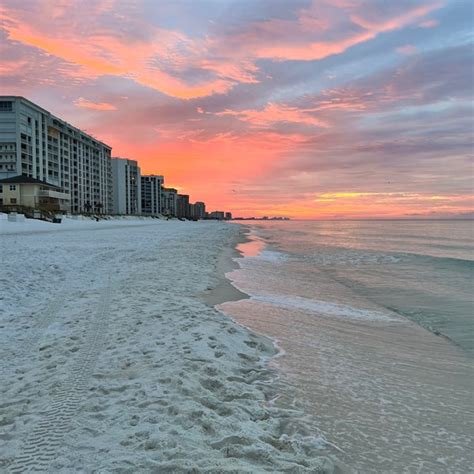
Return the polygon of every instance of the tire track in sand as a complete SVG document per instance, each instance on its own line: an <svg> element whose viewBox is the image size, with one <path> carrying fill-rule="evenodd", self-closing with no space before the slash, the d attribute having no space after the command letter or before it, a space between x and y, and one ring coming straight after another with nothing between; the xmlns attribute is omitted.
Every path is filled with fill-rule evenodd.
<svg viewBox="0 0 474 474"><path fill-rule="evenodd" d="M9 472L13 474L31 471L35 472L48 471L49 465L55 458L62 439L69 427L79 407L80 403L87 388L87 382L92 371L105 337L108 321L109 306L113 288L110 282L101 294L95 318L90 322L83 346L77 353L76 360L68 378L54 393L49 404L42 414L42 417L25 441L20 454L9 467Z"/></svg>
<svg viewBox="0 0 474 474"><path fill-rule="evenodd" d="M31 357L31 353L43 336L44 330L54 321L61 310L64 306L64 297L60 298L54 297L49 303L44 310L39 312L39 316L30 329L30 334L19 344L19 348L15 358L19 362ZM0 366L0 372L3 380L14 372L15 368L15 364L12 364L12 354L3 349L0 354L0 359L2 363ZM61 288L66 288L68 280L65 280Z"/></svg>

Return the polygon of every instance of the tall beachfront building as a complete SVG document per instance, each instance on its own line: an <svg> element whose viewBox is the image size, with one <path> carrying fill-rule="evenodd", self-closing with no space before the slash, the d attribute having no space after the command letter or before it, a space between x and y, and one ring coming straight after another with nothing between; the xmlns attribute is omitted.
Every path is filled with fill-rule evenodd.
<svg viewBox="0 0 474 474"><path fill-rule="evenodd" d="M142 213L149 215L157 215L161 213L161 200L162 188L164 180L163 176L159 175L147 175L145 176L141 176L141 186L142 208Z"/></svg>
<svg viewBox="0 0 474 474"><path fill-rule="evenodd" d="M206 216L206 207L204 202L201 202L197 201L199 202L194 203L193 208L192 217L199 219L204 219Z"/></svg>
<svg viewBox="0 0 474 474"><path fill-rule="evenodd" d="M89 210L105 213L112 213L112 192L111 147L103 143L21 96L0 96L0 178L9 178L20 174L41 180L56 186L70 196L70 211L77 213Z"/></svg>
<svg viewBox="0 0 474 474"><path fill-rule="evenodd" d="M161 213L166 216L173 216L173 217L177 215L177 199L178 193L176 189L172 188L168 188L162 187L161 204Z"/></svg>
<svg viewBox="0 0 474 474"><path fill-rule="evenodd" d="M113 197L113 204L112 209L114 214L129 215L136 215L141 214L142 210L141 179L141 174L137 161L120 158L112 158Z"/></svg>
<svg viewBox="0 0 474 474"><path fill-rule="evenodd" d="M177 205L176 216L180 218L190 218L190 210L189 195L182 194L178 194L177 197Z"/></svg>

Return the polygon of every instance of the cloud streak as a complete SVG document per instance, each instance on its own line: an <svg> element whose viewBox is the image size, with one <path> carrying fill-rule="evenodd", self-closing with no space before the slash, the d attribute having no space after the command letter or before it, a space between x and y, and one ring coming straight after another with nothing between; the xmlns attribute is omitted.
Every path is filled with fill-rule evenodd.
<svg viewBox="0 0 474 474"><path fill-rule="evenodd" d="M81 97L73 102L75 105L82 108L100 111L112 111L117 109L114 105L102 102L95 102L89 101Z"/></svg>

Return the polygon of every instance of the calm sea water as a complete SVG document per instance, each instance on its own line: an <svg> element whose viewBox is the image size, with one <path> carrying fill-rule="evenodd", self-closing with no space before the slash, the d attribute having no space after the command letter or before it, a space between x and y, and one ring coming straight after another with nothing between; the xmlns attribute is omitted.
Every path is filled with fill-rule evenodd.
<svg viewBox="0 0 474 474"><path fill-rule="evenodd" d="M280 374L278 405L295 409L295 417L305 421L309 433L319 440L325 439L321 449L358 472L473 472L473 411L474 309L473 298L474 254L473 223L469 221L423 221L267 222L259 221L250 225L250 242L242 245L243 258L239 259L240 269L228 275L236 287L250 295L251 299L223 304L222 309L239 322L274 339L281 349L281 356L274 360ZM289 436L295 435L289 426L281 429Z"/></svg>

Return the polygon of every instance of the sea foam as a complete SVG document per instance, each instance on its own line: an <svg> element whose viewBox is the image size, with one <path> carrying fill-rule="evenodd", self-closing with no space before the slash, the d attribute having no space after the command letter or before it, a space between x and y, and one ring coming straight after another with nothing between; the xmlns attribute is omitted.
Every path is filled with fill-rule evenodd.
<svg viewBox="0 0 474 474"><path fill-rule="evenodd" d="M354 307L346 305L338 304L320 300L315 300L303 297L282 295L262 295L258 296L252 296L252 300L261 302L286 309L299 310L307 312L316 313L322 316L327 316L358 320L389 321L395 321L399 319L394 317L389 314L384 312Z"/></svg>
<svg viewBox="0 0 474 474"><path fill-rule="evenodd" d="M262 250L259 255L254 258L256 258L260 260L267 261L267 262L278 263L286 262L289 258L288 254L272 250Z"/></svg>

